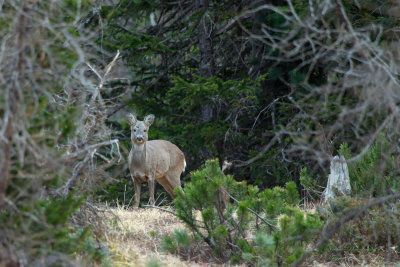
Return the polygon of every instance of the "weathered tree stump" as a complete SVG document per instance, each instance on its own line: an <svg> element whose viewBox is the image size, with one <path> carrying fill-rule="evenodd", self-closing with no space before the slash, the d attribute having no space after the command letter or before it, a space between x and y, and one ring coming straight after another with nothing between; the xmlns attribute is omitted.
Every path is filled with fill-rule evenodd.
<svg viewBox="0 0 400 267"><path fill-rule="evenodd" d="M335 199L336 197L350 194L351 190L349 175L348 167L345 158L342 156L335 156L331 161L330 169L330 173L328 179L327 186L323 193L323 202L326 203L331 199Z"/></svg>

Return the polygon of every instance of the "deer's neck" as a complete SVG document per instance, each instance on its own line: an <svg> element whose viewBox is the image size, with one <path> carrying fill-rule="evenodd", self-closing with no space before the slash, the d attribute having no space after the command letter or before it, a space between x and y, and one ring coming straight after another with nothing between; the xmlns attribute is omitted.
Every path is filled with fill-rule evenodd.
<svg viewBox="0 0 400 267"><path fill-rule="evenodd" d="M132 148L132 160L135 162L145 162L146 158L146 143L145 143L142 145L137 145L133 143Z"/></svg>

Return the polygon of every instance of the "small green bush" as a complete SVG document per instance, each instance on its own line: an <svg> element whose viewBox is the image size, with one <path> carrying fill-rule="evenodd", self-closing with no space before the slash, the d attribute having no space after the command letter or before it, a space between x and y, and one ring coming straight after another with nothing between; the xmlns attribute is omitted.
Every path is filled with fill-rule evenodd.
<svg viewBox="0 0 400 267"><path fill-rule="evenodd" d="M220 169L218 160L208 160L202 169L191 173L191 182L186 183L184 191L176 189L177 197L174 201L177 216L185 223L195 236L207 243L213 251L215 255L223 260L233 263L244 262L261 266L270 265L288 265L298 259L304 251L305 244L313 239L315 230L320 229L322 223L317 215L307 213L298 209L299 195L295 183L291 182L287 183L285 188L277 187L259 192L258 187L236 182L232 176L223 174ZM173 237L164 237L164 248L172 253L184 244L183 240L187 240L187 235L180 232L180 236L175 233ZM229 194L230 198L226 199Z"/></svg>
<svg viewBox="0 0 400 267"><path fill-rule="evenodd" d="M175 253L180 249L189 247L191 245L192 241L191 237L189 236L185 230L180 229L176 229L172 235L168 235L163 237L162 242L162 246L163 250L168 251L171 253Z"/></svg>

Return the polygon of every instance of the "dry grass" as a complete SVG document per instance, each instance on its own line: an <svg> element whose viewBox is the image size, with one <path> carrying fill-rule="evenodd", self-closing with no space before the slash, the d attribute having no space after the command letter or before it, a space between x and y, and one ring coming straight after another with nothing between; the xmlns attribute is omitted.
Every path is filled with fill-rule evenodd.
<svg viewBox="0 0 400 267"><path fill-rule="evenodd" d="M111 266L118 266L225 266L213 257L208 247L204 244L195 243L188 251L181 251L180 255L174 255L162 250L161 245L163 236L173 233L175 229L185 229L185 225L176 217L172 214L155 208L143 208L127 209L123 207L113 208L107 206L106 227L101 228L105 231L101 234L103 243L107 246L110 256ZM388 262L384 261L387 255L384 250L378 250L373 252L335 251L331 253L310 257L304 264L304 266L400 266L392 261Z"/></svg>
<svg viewBox="0 0 400 267"><path fill-rule="evenodd" d="M161 266L210 266L214 266L218 265L212 257L209 252L205 254L208 249L207 247L199 248L201 247L192 248L192 251L185 256L179 255L173 255L162 250L161 245L163 236L170 234L176 229L183 229L186 227L173 214L154 208L144 208L126 209L122 207L114 208L110 207L107 219L107 226L105 230L102 234L104 242L111 254L110 258L112 266L148 266L157 261ZM196 254L201 256L194 257Z"/></svg>
<svg viewBox="0 0 400 267"><path fill-rule="evenodd" d="M387 253L383 251L371 253L366 252L356 253L351 252L337 253L331 253L327 256L323 257L316 256L310 260L306 261L305 266L316 266L320 267L324 266L331 267L339 267L362 266L366 267L385 266L400 266L400 262L391 260L387 261L385 259Z"/></svg>

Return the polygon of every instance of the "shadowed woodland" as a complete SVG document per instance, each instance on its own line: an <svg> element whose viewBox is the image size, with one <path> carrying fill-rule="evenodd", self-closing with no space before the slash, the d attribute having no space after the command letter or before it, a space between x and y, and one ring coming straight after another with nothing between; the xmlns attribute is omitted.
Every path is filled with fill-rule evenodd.
<svg viewBox="0 0 400 267"><path fill-rule="evenodd" d="M399 50L400 4L390 0L248 0L226 1L201 0L189 1L136 0L0 0L0 266L194 266L198 264L254 266L296 266L321 265L336 266L395 264L400 258L400 191L399 153L400 127L400 55ZM170 141L183 151L187 165L174 201L158 183L155 187L155 206L147 204L150 189L143 183L140 207L135 209L133 184L129 171L128 155L132 146L128 113L134 113L141 121L147 114L154 114L154 122L148 132L148 140L161 139ZM351 192L326 202L322 197L330 171L330 161L340 154L348 165ZM140 224L153 225L157 227L142 229Z"/></svg>

